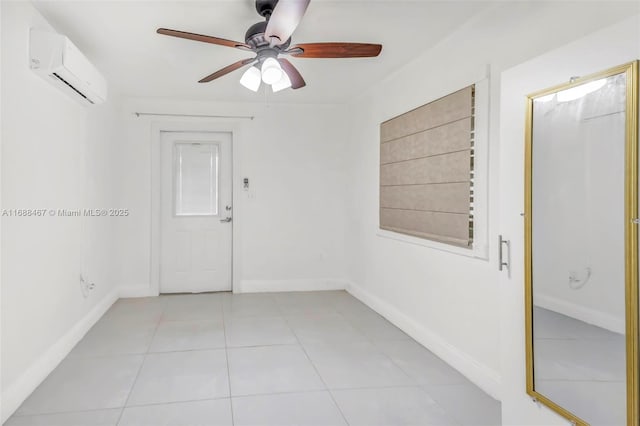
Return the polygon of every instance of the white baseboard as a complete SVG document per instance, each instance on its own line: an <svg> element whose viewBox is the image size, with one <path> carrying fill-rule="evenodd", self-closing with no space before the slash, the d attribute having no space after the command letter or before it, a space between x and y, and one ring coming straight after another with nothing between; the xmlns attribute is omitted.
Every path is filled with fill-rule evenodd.
<svg viewBox="0 0 640 426"><path fill-rule="evenodd" d="M11 385L1 395L1 423L5 422L17 409L24 401L58 365L71 351L90 329L104 314L118 298L118 290L114 289L109 293L90 311L81 319L64 335L54 344Z"/></svg>
<svg viewBox="0 0 640 426"><path fill-rule="evenodd" d="M158 296L158 294L147 285L141 285L139 286L120 286L119 291L119 298L137 298Z"/></svg>
<svg viewBox="0 0 640 426"><path fill-rule="evenodd" d="M233 292L238 293L280 292L309 291L340 290L345 290L348 283L346 280L334 279L305 279L301 280L240 280L234 285ZM130 298L153 297L159 295L147 285L138 285L136 286L121 286L119 290L119 298Z"/></svg>
<svg viewBox="0 0 640 426"><path fill-rule="evenodd" d="M346 289L349 293L377 312L458 371L494 398L500 401L500 374L447 342L446 340L423 325L410 318L401 312L395 307L353 283L349 283Z"/></svg>
<svg viewBox="0 0 640 426"><path fill-rule="evenodd" d="M604 329L620 334L625 334L625 320L624 316L620 318L613 315L551 296L547 295L535 294L535 305L542 308L573 318Z"/></svg>
<svg viewBox="0 0 640 426"><path fill-rule="evenodd" d="M238 288L233 289L233 293L279 292L308 291L337 290L344 290L348 283L346 280L332 279L310 279L306 280L240 280Z"/></svg>

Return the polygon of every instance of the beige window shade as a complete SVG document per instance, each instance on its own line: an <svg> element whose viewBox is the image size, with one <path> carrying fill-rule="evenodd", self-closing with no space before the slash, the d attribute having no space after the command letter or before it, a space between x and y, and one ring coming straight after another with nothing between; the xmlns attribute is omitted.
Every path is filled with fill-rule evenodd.
<svg viewBox="0 0 640 426"><path fill-rule="evenodd" d="M464 247L471 247L473 236L473 198L472 194L473 174L474 96L474 86L469 86L459 91L425 105L381 124L380 179L380 228L392 231Z"/></svg>

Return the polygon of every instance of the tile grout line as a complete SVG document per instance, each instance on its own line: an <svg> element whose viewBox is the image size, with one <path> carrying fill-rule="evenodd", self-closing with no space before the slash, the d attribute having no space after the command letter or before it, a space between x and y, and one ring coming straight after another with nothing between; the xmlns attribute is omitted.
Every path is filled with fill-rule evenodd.
<svg viewBox="0 0 640 426"><path fill-rule="evenodd" d="M361 328L351 322L342 312L338 311L338 314L349 324L355 329L363 334L366 339L383 357L387 359L413 383L403 386L391 386L387 388L400 387L412 387L417 388L430 399L448 415L450 415L448 410L447 410L432 397L427 392L421 384L398 364L394 361L392 357L387 354L377 345L375 340L370 336ZM380 387L369 387L361 389L367 389L378 388ZM451 415L452 419L458 422L457 418ZM367 308L379 315L376 311L368 307ZM383 320L390 323L387 319L381 316ZM333 396L331 389L330 392Z"/></svg>
<svg viewBox="0 0 640 426"><path fill-rule="evenodd" d="M224 339L225 346L224 346L226 362L227 372L227 379L229 394L229 399L231 418L231 422L232 426L235 425L234 413L233 406L233 400L231 386L231 378L229 361L227 337L226 328L225 314L224 309L224 300L222 300L220 305L222 316L222 320Z"/></svg>
<svg viewBox="0 0 640 426"><path fill-rule="evenodd" d="M362 332L376 350L377 349L383 357L387 359L413 383L412 385L407 385L407 387L416 387L432 401L457 423L458 423L457 417L452 414L443 406L439 403L429 394L421 383L413 377L398 364L394 361L392 357L383 351L372 337L368 336L365 332L355 325L352 324L352 326ZM384 317L374 310L368 307L368 309L381 316L383 320L393 325ZM351 324L347 318L343 316L346 321ZM409 336L408 336L410 340L416 341ZM430 352L428 349L424 348Z"/></svg>
<svg viewBox="0 0 640 426"><path fill-rule="evenodd" d="M327 384L314 363L311 359L306 350L302 344L297 334L289 324L287 320L287 325L291 328L292 332L296 339L298 344L308 360L325 387L325 388L332 400L335 406L338 410L344 421L347 426L351 426L347 419L345 415L337 402L331 390Z"/></svg>
<svg viewBox="0 0 640 426"><path fill-rule="evenodd" d="M139 404L129 405L125 407L111 407L90 409L57 411L49 412L45 412L16 416L17 417L24 417L45 416L62 414L81 413L88 413L100 411L116 410L120 410L124 408L136 408L169 405L208 401L219 401L229 399L226 395L220 397L182 400L166 402L159 402ZM320 393L328 391L345 391L356 390L379 389L394 389L422 387L421 386L401 385L389 385L387 386L359 387L333 388L306 390L287 391L247 394L237 395L233 398L247 398L277 395L289 395L315 393ZM455 385L434 385L437 386L457 386Z"/></svg>
<svg viewBox="0 0 640 426"><path fill-rule="evenodd" d="M332 390L337 391L359 390L372 389L392 389L413 387L417 387L419 386L399 385L389 385L387 386L359 387L334 388L318 389L287 391L267 392L263 393L245 394L235 396L235 398L257 397L261 396L278 395L283 395L305 393L319 393Z"/></svg>
<svg viewBox="0 0 640 426"><path fill-rule="evenodd" d="M464 422L460 422L458 418L455 414L451 413L441 404L434 398L430 395L423 385L419 385L418 387L422 393L424 393L427 397L433 401L435 405L442 409L444 413L457 423L460 426L464 426Z"/></svg>
<svg viewBox="0 0 640 426"><path fill-rule="evenodd" d="M35 417L46 416L67 414L80 413L89 413L102 411L117 410L121 410L123 407L118 406L116 407L94 408L78 410L71 410L55 411L41 412L29 414L24 414L18 415L14 413L11 417L5 421L5 425L11 418L18 418Z"/></svg>
<svg viewBox="0 0 640 426"><path fill-rule="evenodd" d="M356 325L351 323L340 311L339 314L353 327L365 335L365 336L368 341L375 349L379 351L382 356L387 359L413 383L402 387L416 387L440 408L458 424L458 419L454 416L443 406L434 399L418 381L393 360L393 358L386 353L377 345L375 340L364 332L361 328ZM381 315L371 308L367 308L379 315ZM381 316L383 320L393 325L385 318Z"/></svg>
<svg viewBox="0 0 640 426"><path fill-rule="evenodd" d="M375 349L379 351L382 356L387 359L412 382L413 382L416 387L421 385L408 373L399 365L377 345L375 340L359 327L351 323L348 318L344 316L341 312L338 312L341 317L356 330L362 333L366 341L372 345ZM384 321L390 322L386 318L382 317ZM378 315L380 315L372 309L368 308Z"/></svg>
<svg viewBox="0 0 640 426"><path fill-rule="evenodd" d="M162 321L162 317L166 308L166 300L162 307L162 312L157 322L152 336L150 340L146 351L144 354L142 361L134 379L126 399L125 400L116 424L116 426L120 424L123 415L135 386L146 361L148 355L158 330Z"/></svg>

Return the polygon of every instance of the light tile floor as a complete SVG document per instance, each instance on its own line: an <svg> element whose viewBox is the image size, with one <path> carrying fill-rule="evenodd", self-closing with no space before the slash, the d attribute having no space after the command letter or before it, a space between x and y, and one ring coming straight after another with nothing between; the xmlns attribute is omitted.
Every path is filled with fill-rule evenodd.
<svg viewBox="0 0 640 426"><path fill-rule="evenodd" d="M324 292L233 295L229 293L163 296L155 298L119 300L89 332L73 351L22 405L4 426L211 426L216 425L331 426L335 425L390 426L414 425L457 426L501 425L500 405L445 363L376 313L342 290Z"/></svg>

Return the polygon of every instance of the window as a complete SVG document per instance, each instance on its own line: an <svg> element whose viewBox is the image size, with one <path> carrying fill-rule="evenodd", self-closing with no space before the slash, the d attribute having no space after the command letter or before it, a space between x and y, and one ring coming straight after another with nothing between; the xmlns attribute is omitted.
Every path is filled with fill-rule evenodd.
<svg viewBox="0 0 640 426"><path fill-rule="evenodd" d="M176 216L193 216L197 215L210 216L218 216L218 178L219 156L219 145L212 143L179 142L174 145L174 199Z"/></svg>
<svg viewBox="0 0 640 426"><path fill-rule="evenodd" d="M380 124L380 135L381 140L380 163L380 228L386 230L468 248L472 246L474 230L473 211L475 96L475 84Z"/></svg>

